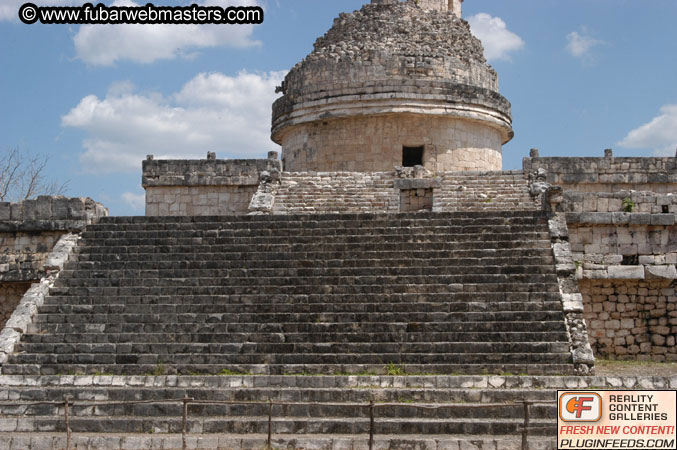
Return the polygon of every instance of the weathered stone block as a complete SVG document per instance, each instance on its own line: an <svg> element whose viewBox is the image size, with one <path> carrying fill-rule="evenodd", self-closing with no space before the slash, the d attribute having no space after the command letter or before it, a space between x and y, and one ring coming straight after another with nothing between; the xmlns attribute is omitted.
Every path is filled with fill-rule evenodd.
<svg viewBox="0 0 677 450"><path fill-rule="evenodd" d="M608 275L610 279L645 279L645 273L644 266L608 266Z"/></svg>
<svg viewBox="0 0 677 450"><path fill-rule="evenodd" d="M649 279L655 278L666 279L677 279L677 270L674 265L659 265L657 266L646 266L646 278Z"/></svg>

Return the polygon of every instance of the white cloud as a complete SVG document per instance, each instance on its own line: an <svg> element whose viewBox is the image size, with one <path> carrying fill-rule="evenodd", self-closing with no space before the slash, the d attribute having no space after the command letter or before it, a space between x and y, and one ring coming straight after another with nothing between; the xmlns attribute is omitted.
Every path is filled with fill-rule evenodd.
<svg viewBox="0 0 677 450"><path fill-rule="evenodd" d="M74 41L77 57L91 65L110 66L119 61L127 60L139 63L150 63L160 60L173 59L179 57L192 57L196 50L213 47L224 47L245 48L261 44L257 41L252 40L253 25L154 25L123 24L119 25L82 25L74 37ZM195 4L225 7L234 5L247 6L257 5L256 0L201 0ZM116 0L111 5L124 6L133 6L138 4L130 0Z"/></svg>
<svg viewBox="0 0 677 450"><path fill-rule="evenodd" d="M598 40L592 37L589 32L585 27L581 27L580 33L576 31L569 33L566 37L567 42L566 49L569 54L577 58L584 58L589 57L591 48L604 44L604 41Z"/></svg>
<svg viewBox="0 0 677 450"><path fill-rule="evenodd" d="M145 193L137 194L129 192L124 192L121 196L122 200L134 211L143 211L145 208Z"/></svg>
<svg viewBox="0 0 677 450"><path fill-rule="evenodd" d="M78 2L78 0L1 0L0 5L0 21L8 21L19 22L18 11L21 6L26 3L32 3L38 6L69 6L78 4L82 4L85 2Z"/></svg>
<svg viewBox="0 0 677 450"><path fill-rule="evenodd" d="M485 57L489 60L510 60L510 53L522 49L526 43L516 34L508 30L505 22L500 17L494 17L485 13L479 13L467 19L471 27L472 33L481 40L485 51Z"/></svg>
<svg viewBox="0 0 677 450"><path fill-rule="evenodd" d="M665 105L660 110L661 114L653 119L649 122L629 132L628 134L618 145L626 148L637 149L652 149L655 156L674 156L677 149L677 105Z"/></svg>
<svg viewBox="0 0 677 450"><path fill-rule="evenodd" d="M117 83L111 86L105 98L101 99L93 95L88 96L62 118L62 125L82 129L89 135L83 144L86 150L79 158L85 171L94 173L139 172L142 161L147 154L154 154L156 159L173 158L205 158L208 151L216 151L219 158L262 158L268 151L280 149L270 139L271 105L277 95L274 91L286 72L255 74L244 71L233 78L219 73L201 73L185 84L179 92L167 97L156 93L137 94L129 83Z"/></svg>

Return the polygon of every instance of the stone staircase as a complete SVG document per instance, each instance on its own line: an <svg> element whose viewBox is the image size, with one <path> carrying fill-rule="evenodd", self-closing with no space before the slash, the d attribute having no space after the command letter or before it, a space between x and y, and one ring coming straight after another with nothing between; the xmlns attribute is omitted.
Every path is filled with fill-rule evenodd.
<svg viewBox="0 0 677 450"><path fill-rule="evenodd" d="M392 173L383 172L373 173L341 172L324 173L320 172L303 172L295 173L283 172L280 179L280 183L275 190L275 197L272 209L272 214L316 214L345 212L352 213L399 213L399 191L394 190L394 178Z"/></svg>
<svg viewBox="0 0 677 450"><path fill-rule="evenodd" d="M216 374L226 371L256 374L291 374L384 373L388 366L410 373L496 373L553 374L571 373L572 366L546 220L541 212L526 212L387 215L348 215L212 218L107 218L87 229L78 248L4 368L3 374L196 374Z"/></svg>
<svg viewBox="0 0 677 450"><path fill-rule="evenodd" d="M12 406L17 403L74 400L70 420L75 447L118 450L182 448L182 397L204 401L234 401L246 404L201 404L189 406L187 448L264 448L266 441L269 401L293 405L274 404L271 426L275 448L367 449L370 399L375 401L376 448L458 449L471 438L478 449L518 449L524 407L518 401L553 401L554 393L539 377L574 373L546 218L540 211L364 215L360 214L232 217L108 218L88 227L76 249L0 375L0 445L10 449L65 449L63 405ZM554 406L533 405L531 417L537 448L552 448ZM501 374L463 376L457 374Z"/></svg>
<svg viewBox="0 0 677 450"><path fill-rule="evenodd" d="M321 172L281 173L280 184L275 187L274 200L270 210L273 214L344 213L401 213L401 189L414 188L428 188L433 190L432 212L496 211L515 210L535 210L540 208L529 194L529 185L522 171L479 171L477 172L444 172L421 178L400 178L389 172L366 173L340 172L325 173Z"/></svg>
<svg viewBox="0 0 677 450"><path fill-rule="evenodd" d="M535 402L530 407L530 425L538 428L530 432L530 448L553 449L556 413L553 388L580 383L576 378L544 377L454 376L167 376L0 376L0 444L9 449L64 449L66 428L63 405L14 406L19 403L71 400L69 423L75 448L95 448L99 450L182 449L183 409L181 399L185 397L204 402L233 402L237 404L193 404L188 407L186 426L191 449L265 448L270 410L273 448L344 448L367 449L370 427L370 401L374 402L374 424L375 448L419 448L428 450L469 448L482 449L519 449L524 412L523 401ZM470 439L476 447L463 445ZM21 442L31 442L30 446L20 447Z"/></svg>
<svg viewBox="0 0 677 450"><path fill-rule="evenodd" d="M529 192L529 185L522 171L490 171L488 172L449 172L440 174L441 184L434 198L433 210L446 212L461 211L487 211L528 210L539 209L540 205L536 204L534 199Z"/></svg>

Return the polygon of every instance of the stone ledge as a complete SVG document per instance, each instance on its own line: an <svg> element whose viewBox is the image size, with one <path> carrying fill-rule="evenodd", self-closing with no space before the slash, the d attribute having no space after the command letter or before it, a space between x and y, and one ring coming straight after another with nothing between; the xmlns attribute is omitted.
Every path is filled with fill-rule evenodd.
<svg viewBox="0 0 677 450"><path fill-rule="evenodd" d="M462 99L453 100L448 97L437 95L410 94L410 98L403 94L382 93L363 96L341 96L302 103L295 102L293 107L274 115L271 137L276 143L281 144L285 133L293 126L308 123L325 121L335 119L393 114L410 114L433 115L441 119L454 119L469 120L479 122L496 130L500 133L504 144L511 140L514 135L511 125L511 115L492 106L479 102L462 101Z"/></svg>
<svg viewBox="0 0 677 450"><path fill-rule="evenodd" d="M617 158L612 157L538 157L532 158L528 157L523 159L523 168L525 172L532 172L540 168L544 169L548 172L546 181L555 184L592 183L627 184L668 183L677 183L677 158L672 157L623 157Z"/></svg>
<svg viewBox="0 0 677 450"><path fill-rule="evenodd" d="M483 436L479 435L457 436L378 435L374 436L374 448L378 450L389 449L445 450L519 450L521 446L521 436ZM157 434L153 436L141 434L110 434L72 433L72 448L104 450L183 450L182 434ZM271 442L272 448L297 448L323 450L369 450L368 435L357 436L324 434L320 435L304 434L273 434ZM246 450L267 448L267 436L261 434L239 435L201 434L203 435L188 434L186 440L186 450ZM40 432L42 433L0 432L0 447L9 450L39 449L44 450L63 450L66 446L66 433ZM529 439L532 450L556 450L555 438L534 436Z"/></svg>
<svg viewBox="0 0 677 450"><path fill-rule="evenodd" d="M37 231L80 231L88 224L96 222L100 218L108 215L108 210L101 204L96 202L90 198L68 198L60 196L41 196L34 200L26 200L16 203L0 202L0 232Z"/></svg>
<svg viewBox="0 0 677 450"><path fill-rule="evenodd" d="M222 160L211 159L207 160L156 160L148 159L143 162L143 171L142 184L144 188L164 186L205 186L258 185L260 173L264 171L281 171L281 162L276 159L256 159Z"/></svg>
<svg viewBox="0 0 677 450"><path fill-rule="evenodd" d="M594 388L627 389L677 389L677 375L670 377L650 376L546 376L538 375L528 376L474 375L422 375L400 376L376 375L299 376L239 375L217 376L189 376L167 375L160 376L76 375L0 375L0 386L9 387L56 387L60 386L133 388L140 387L198 388L213 389L244 388L332 388L351 389L355 388L394 389L400 388L471 389L560 389Z"/></svg>
<svg viewBox="0 0 677 450"><path fill-rule="evenodd" d="M632 213L616 212L612 213L582 212L568 212L566 215L566 220L569 225L644 225L671 226L675 224L676 214L660 214Z"/></svg>
<svg viewBox="0 0 677 450"><path fill-rule="evenodd" d="M441 187L441 183L440 179L429 179L422 178L420 179L394 179L394 188L402 190L415 189L422 189L439 188Z"/></svg>
<svg viewBox="0 0 677 450"><path fill-rule="evenodd" d="M677 279L677 270L674 264L660 265L641 265L598 265L594 268L588 269L584 269L578 273L577 279L597 279L624 280Z"/></svg>
<svg viewBox="0 0 677 450"><path fill-rule="evenodd" d="M88 224L88 220L25 220L23 221L4 221L0 222L0 232L12 233L19 232L40 232L63 231L72 231L76 232L83 231Z"/></svg>

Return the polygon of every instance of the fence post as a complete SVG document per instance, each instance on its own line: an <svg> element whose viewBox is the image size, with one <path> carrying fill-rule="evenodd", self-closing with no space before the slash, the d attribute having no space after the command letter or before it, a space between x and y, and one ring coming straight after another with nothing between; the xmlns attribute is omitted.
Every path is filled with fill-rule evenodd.
<svg viewBox="0 0 677 450"><path fill-rule="evenodd" d="M70 400L70 396L66 394L65 399L65 408L64 406L65 422L67 439L66 446L66 450L70 450L71 446L71 438L70 421L69 406Z"/></svg>
<svg viewBox="0 0 677 450"><path fill-rule="evenodd" d="M187 395L182 399L183 405L182 431L182 449L187 450L187 440L186 436L187 430L188 405L191 400Z"/></svg>
<svg viewBox="0 0 677 450"><path fill-rule="evenodd" d="M522 450L529 450L528 437L530 417L529 412L530 402L525 401L523 402L524 414L524 420L522 432Z"/></svg>
<svg viewBox="0 0 677 450"><path fill-rule="evenodd" d="M374 402L373 397L370 401L369 408L370 413L369 444L369 450L373 450L374 438Z"/></svg>
<svg viewBox="0 0 677 450"><path fill-rule="evenodd" d="M267 445L267 449L270 450L272 449L272 417L273 403L272 399L269 399L268 418L268 426Z"/></svg>

